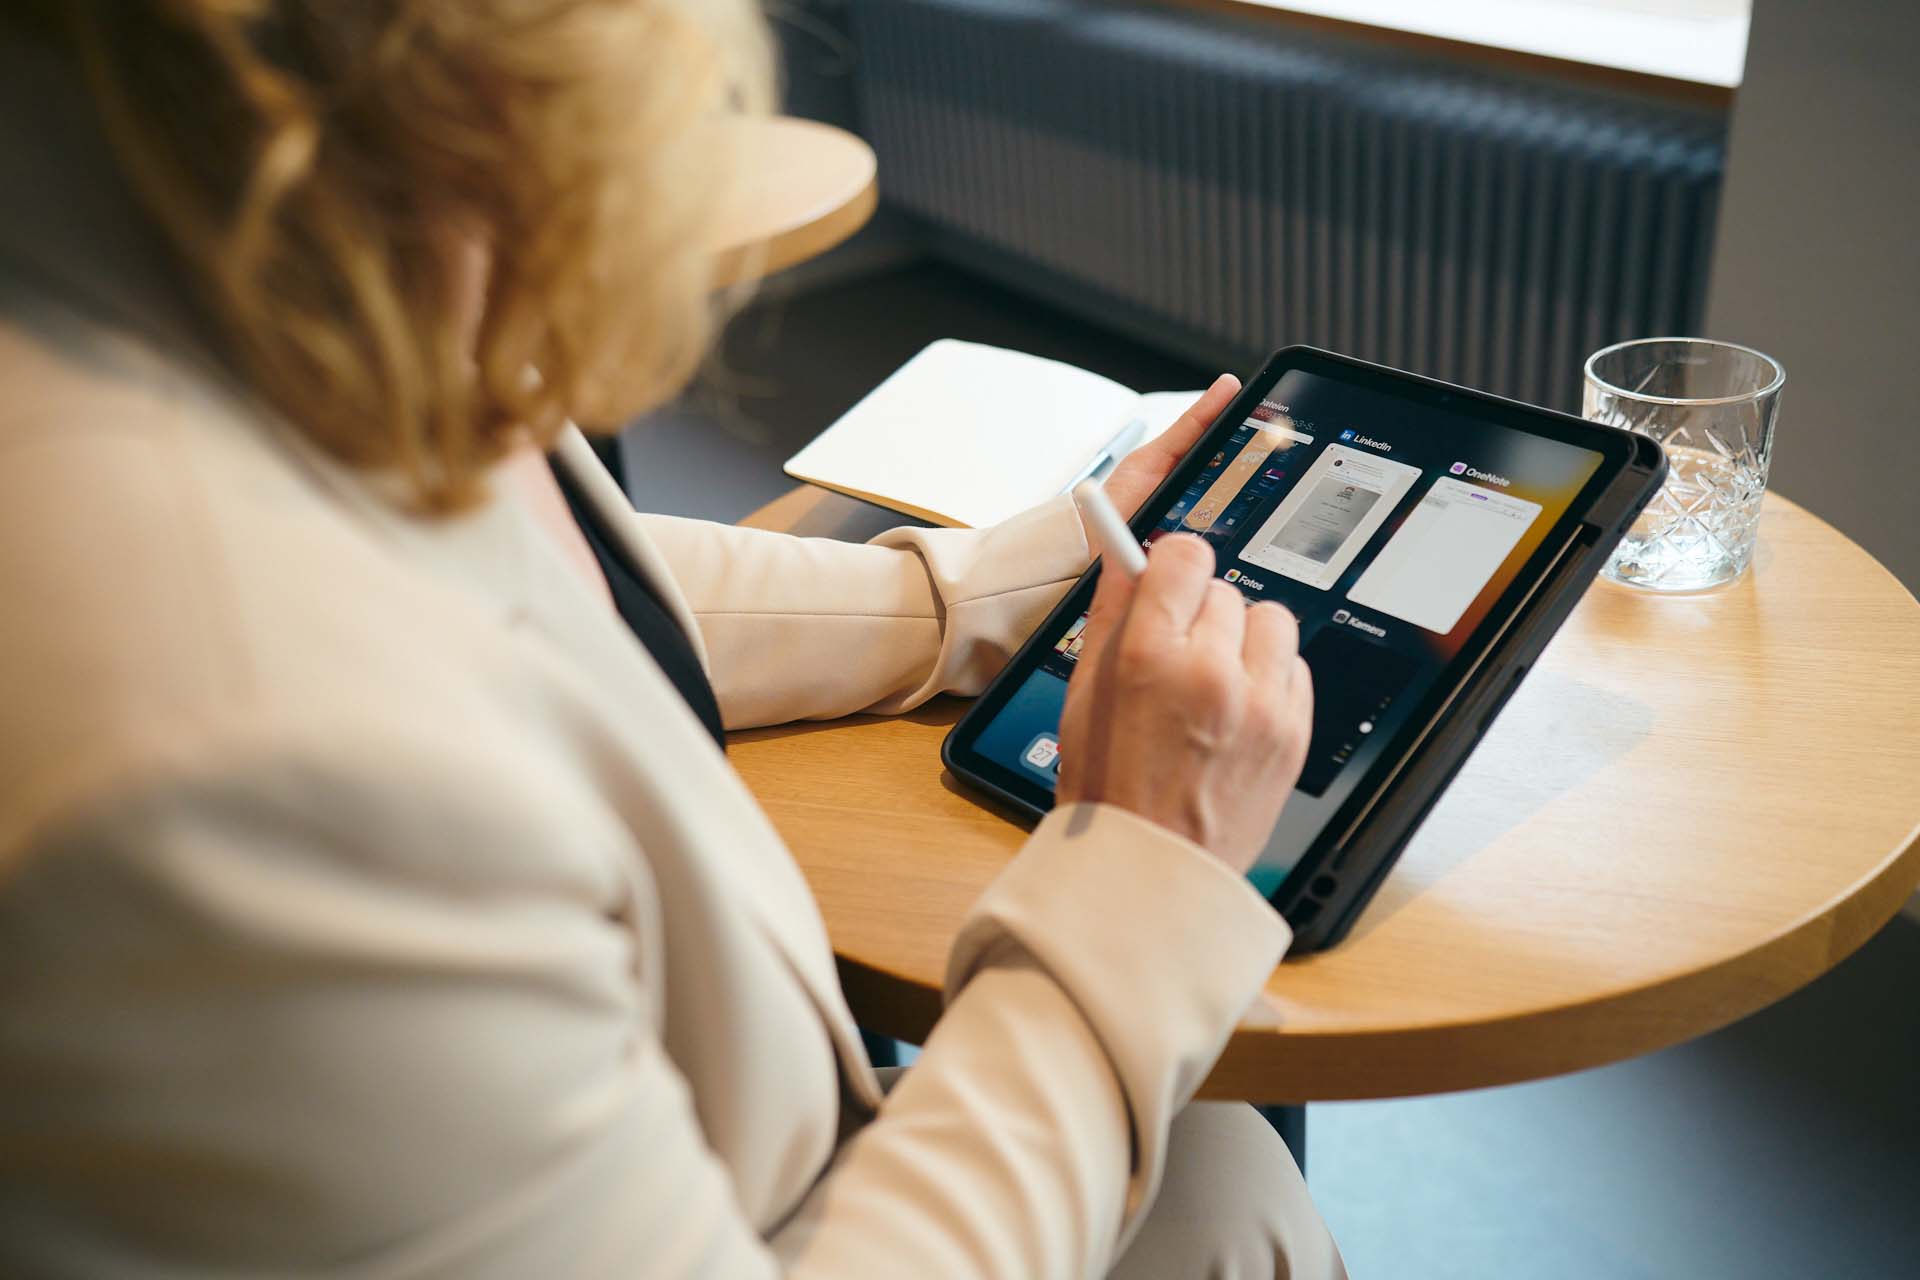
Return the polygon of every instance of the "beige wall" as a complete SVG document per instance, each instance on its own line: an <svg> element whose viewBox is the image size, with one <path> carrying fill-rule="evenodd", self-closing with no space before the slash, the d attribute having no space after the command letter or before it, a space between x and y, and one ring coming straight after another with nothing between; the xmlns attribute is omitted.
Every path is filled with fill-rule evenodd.
<svg viewBox="0 0 1920 1280"><path fill-rule="evenodd" d="M1779 357L1788 371L1772 476L1773 487L1813 509L1875 554L1913 590L1920 583L1920 374L1920 83L1913 66L1920 45L1920 6L1876 0L1755 0L1744 85L1738 92L1708 308L1708 334L1748 343Z"/></svg>

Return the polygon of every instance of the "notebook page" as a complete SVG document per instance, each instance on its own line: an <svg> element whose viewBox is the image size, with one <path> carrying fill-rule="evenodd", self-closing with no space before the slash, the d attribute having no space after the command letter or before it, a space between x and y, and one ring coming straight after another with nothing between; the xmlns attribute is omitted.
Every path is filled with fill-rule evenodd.
<svg viewBox="0 0 1920 1280"><path fill-rule="evenodd" d="M1057 495L1132 417L1138 397L1128 388L1072 365L980 344L942 338L920 352L785 464L788 475L949 525L990 525Z"/></svg>

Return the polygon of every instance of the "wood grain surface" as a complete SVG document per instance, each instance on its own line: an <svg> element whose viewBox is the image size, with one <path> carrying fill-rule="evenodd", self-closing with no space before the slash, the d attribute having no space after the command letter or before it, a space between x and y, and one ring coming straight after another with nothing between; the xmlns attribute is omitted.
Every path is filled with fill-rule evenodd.
<svg viewBox="0 0 1920 1280"><path fill-rule="evenodd" d="M823 123L791 117L750 121L744 161L745 181L714 223L715 287L724 287L768 275L821 254L857 231L872 214L877 204L876 159L869 145L849 132Z"/></svg>
<svg viewBox="0 0 1920 1280"><path fill-rule="evenodd" d="M1666 597L1597 582L1450 789L1346 942L1329 952L1283 963L1244 1019L1201 1094L1288 1103L1419 1094L1526 1080L1623 1059L1707 1032L1768 1004L1825 972L1883 925L1920 879L1920 604L1864 551L1789 500L1768 496L1754 570L1714 593ZM867 1026L917 1043L936 1019L945 952L968 905L1022 843L1023 829L961 787L938 763L939 742L966 704L947 698L901 719L859 718L735 734L731 757L793 849L820 902L855 1012ZM819 512L805 493L781 499L751 522L774 525Z"/></svg>

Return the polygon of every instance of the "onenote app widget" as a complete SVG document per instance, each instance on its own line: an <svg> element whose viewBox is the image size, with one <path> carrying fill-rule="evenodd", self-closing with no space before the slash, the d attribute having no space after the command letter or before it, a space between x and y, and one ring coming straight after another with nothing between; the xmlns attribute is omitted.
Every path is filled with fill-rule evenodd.
<svg viewBox="0 0 1920 1280"><path fill-rule="evenodd" d="M1285 878L1305 841L1323 826L1474 633L1604 460L1598 453L1297 370L1283 373L1247 418L1231 431L1158 520L1145 543L1178 530L1199 535L1215 549L1218 574L1251 599L1277 599L1299 618L1302 652L1314 677L1314 724L1306 764L1267 853L1250 876L1267 895ZM1065 695L1083 644L1084 615L1052 637L1042 660L981 731L973 746L983 756L1050 789L1062 764L1057 732Z"/></svg>

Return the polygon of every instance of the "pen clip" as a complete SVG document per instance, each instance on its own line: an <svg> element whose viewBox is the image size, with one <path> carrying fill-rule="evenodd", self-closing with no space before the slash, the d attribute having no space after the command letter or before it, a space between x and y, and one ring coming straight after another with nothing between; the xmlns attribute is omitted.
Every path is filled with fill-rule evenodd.
<svg viewBox="0 0 1920 1280"><path fill-rule="evenodd" d="M1062 488L1061 493L1068 493L1081 483L1090 479L1103 480L1126 454L1138 443L1146 431L1147 423L1143 418L1133 417L1096 453L1088 465Z"/></svg>

